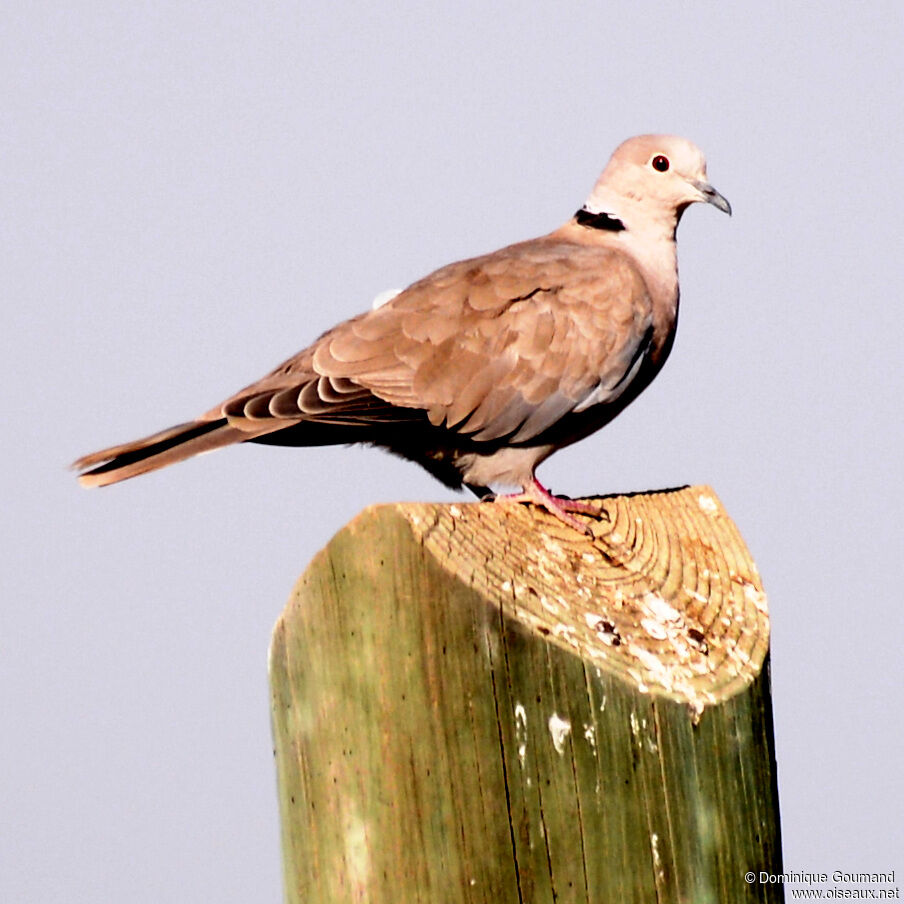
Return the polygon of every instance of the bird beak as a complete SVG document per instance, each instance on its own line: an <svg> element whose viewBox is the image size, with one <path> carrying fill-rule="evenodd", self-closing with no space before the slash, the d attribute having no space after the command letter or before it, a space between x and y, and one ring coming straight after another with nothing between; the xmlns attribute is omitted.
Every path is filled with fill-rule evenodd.
<svg viewBox="0 0 904 904"><path fill-rule="evenodd" d="M732 211L731 206L727 199L716 190L713 186L706 182L701 180L689 180L691 185L699 191L701 195L700 200L712 205L721 211L731 216Z"/></svg>

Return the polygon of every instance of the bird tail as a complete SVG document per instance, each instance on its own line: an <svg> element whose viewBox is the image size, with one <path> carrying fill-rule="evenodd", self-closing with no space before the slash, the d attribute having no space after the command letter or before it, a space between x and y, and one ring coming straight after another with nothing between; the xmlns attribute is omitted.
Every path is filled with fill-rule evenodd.
<svg viewBox="0 0 904 904"><path fill-rule="evenodd" d="M73 463L72 469L84 472L79 475L79 482L86 487L104 486L155 470L190 457L247 439L250 435L230 425L225 418L208 421L194 421L178 425L139 440L108 448L82 457Z"/></svg>

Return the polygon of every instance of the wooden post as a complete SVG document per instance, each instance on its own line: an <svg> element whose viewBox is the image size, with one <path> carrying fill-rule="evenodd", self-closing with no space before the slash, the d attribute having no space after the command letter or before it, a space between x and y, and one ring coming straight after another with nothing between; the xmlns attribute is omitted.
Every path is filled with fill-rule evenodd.
<svg viewBox="0 0 904 904"><path fill-rule="evenodd" d="M337 534L306 570L274 631L270 664L287 901L388 903L587 902L591 904L782 901L781 886L746 882L745 873L782 872L768 665L769 614L757 570L733 524L710 487L601 499L604 513L589 539L534 508L488 504L397 504L368 508Z"/></svg>

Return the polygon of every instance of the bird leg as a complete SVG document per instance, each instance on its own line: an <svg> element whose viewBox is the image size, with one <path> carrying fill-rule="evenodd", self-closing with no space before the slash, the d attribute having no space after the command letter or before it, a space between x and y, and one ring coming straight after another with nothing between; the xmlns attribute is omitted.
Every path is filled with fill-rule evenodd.
<svg viewBox="0 0 904 904"><path fill-rule="evenodd" d="M498 495L494 497L496 501L538 505L573 528L589 536L593 536L590 526L586 523L574 517L571 513L579 513L598 517L602 514L599 506L565 497L559 497L552 494L538 481L536 477L532 477L531 482L524 487L521 493Z"/></svg>

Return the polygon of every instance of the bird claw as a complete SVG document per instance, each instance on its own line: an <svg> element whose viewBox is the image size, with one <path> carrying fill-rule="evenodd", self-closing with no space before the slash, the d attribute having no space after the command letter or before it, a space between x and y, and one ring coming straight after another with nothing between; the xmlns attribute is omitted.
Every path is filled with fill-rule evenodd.
<svg viewBox="0 0 904 904"><path fill-rule="evenodd" d="M575 517L572 513L584 514L598 519L604 515L603 507L567 497L555 496L535 479L521 493L492 496L492 500L520 504L530 504L539 506L567 525L589 537L594 537L591 525Z"/></svg>
<svg viewBox="0 0 904 904"><path fill-rule="evenodd" d="M589 515L598 519L604 515L605 511L601 505L573 499L567 496L553 495L552 498L567 512L575 512Z"/></svg>

